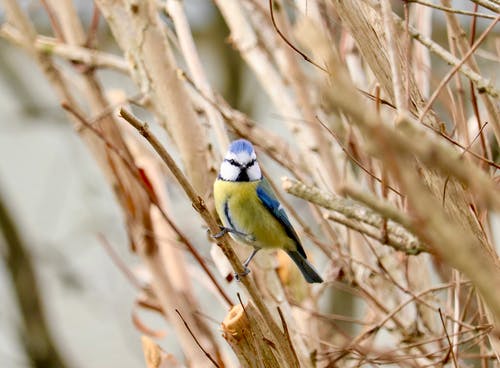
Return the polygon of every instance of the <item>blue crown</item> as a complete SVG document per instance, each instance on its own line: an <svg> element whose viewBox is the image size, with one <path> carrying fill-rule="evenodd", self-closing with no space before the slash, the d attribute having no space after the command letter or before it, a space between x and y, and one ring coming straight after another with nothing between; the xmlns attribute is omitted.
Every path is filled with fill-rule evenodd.
<svg viewBox="0 0 500 368"><path fill-rule="evenodd" d="M241 152L247 152L250 156L254 150L252 144L248 141L244 139L239 139L232 142L229 148L229 151L234 153L237 154Z"/></svg>

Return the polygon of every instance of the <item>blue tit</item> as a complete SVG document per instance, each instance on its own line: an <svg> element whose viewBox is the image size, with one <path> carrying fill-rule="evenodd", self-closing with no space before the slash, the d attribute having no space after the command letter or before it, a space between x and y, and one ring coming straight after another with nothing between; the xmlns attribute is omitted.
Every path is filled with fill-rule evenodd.
<svg viewBox="0 0 500 368"><path fill-rule="evenodd" d="M253 247L253 251L244 263L245 275L249 272L247 266L258 251L263 248L280 248L286 251L299 268L308 283L322 283L322 279L307 260L305 251L283 208L266 179L262 175L252 144L246 140L240 139L232 142L221 165L218 177L214 184L214 195L216 210L223 224L222 232L214 236L219 237L228 232L233 239Z"/></svg>

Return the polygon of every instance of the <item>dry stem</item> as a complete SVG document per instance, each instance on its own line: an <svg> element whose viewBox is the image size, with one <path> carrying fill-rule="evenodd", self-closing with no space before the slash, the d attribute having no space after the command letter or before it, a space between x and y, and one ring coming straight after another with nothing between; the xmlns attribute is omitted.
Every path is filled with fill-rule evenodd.
<svg viewBox="0 0 500 368"><path fill-rule="evenodd" d="M346 217L363 223L377 229L381 228L384 217L389 218L399 223L392 222L388 223L388 240L387 245L391 246L410 255L414 255L427 250L427 247L420 243L414 236L400 225L407 226L411 223L401 212L387 204L375 206L374 202L366 201L376 207L377 213L350 200L342 198L313 187L308 186L302 183L288 178L284 178L282 184L284 189L289 193L336 212ZM366 229L355 222L347 221L341 217L334 217L330 218L356 230L360 231L371 237L382 241L383 239L381 235L376 236L373 229ZM350 194L354 193L354 190L351 191L344 189Z"/></svg>
<svg viewBox="0 0 500 368"><path fill-rule="evenodd" d="M163 160L191 201L195 209L201 216L208 227L211 234L215 234L219 232L219 225L208 210L202 197L197 194L194 188L189 182L170 155L159 141L149 130L148 126L139 120L126 110L121 109L120 113L122 117L134 127L151 145ZM245 287L257 308L262 315L267 327L271 332L280 351L280 355L283 362L287 362L291 367L298 366L297 358L290 348L283 335L268 309L264 304L259 292L250 277L242 277L241 282ZM217 243L228 259L236 273L243 273L243 266L233 250L229 237L226 235L217 239Z"/></svg>

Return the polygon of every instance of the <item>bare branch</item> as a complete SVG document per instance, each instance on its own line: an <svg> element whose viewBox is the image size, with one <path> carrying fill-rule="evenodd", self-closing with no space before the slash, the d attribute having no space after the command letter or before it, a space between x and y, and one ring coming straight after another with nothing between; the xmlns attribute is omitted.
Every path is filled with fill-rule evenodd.
<svg viewBox="0 0 500 368"><path fill-rule="evenodd" d="M411 222L406 219L404 215L395 209L387 205L380 206L376 209L382 212L377 213L350 200L342 198L313 187L310 187L300 182L287 178L283 178L282 186L289 193L336 212L348 218L339 217L333 214L331 219L351 228L361 232L384 243L382 235L380 232L385 217L392 219L387 225L388 234L387 245L411 255L417 254L423 251L428 251L427 247L419 242L416 237L401 226L403 224L407 225ZM347 220L348 219L358 221L373 228L367 228L358 223ZM400 225L396 223L392 221L400 221Z"/></svg>

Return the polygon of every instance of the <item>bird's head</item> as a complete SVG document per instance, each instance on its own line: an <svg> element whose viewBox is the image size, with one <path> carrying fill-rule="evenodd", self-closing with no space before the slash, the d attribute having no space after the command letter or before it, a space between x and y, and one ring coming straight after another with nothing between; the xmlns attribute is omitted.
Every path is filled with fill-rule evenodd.
<svg viewBox="0 0 500 368"><path fill-rule="evenodd" d="M251 143L244 139L234 140L230 145L229 148L220 167L219 178L226 181L244 182L261 180L262 176L259 165L256 160L256 155L253 147Z"/></svg>

